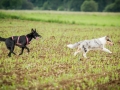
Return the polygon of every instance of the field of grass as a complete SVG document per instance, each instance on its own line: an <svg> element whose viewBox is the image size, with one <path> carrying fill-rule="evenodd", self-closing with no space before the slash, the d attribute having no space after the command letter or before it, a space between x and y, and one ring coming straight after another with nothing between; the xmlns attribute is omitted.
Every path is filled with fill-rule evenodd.
<svg viewBox="0 0 120 90"><path fill-rule="evenodd" d="M24 55L19 56L20 51L21 49L16 46L15 49L15 53L18 55L12 55L11 59L7 55L8 51L4 43L0 41L0 90L49 90L53 89L58 90L112 90L120 90L120 14L108 13L92 13L58 12L54 12L22 11L0 11L0 37L9 37L15 35L23 35L28 34L31 30L31 28L36 28L37 32L44 38L37 40L32 40L28 46L30 49L30 53L28 54L26 49L23 54ZM113 52L112 54L100 51L91 51L86 55L90 58L84 59L81 54L75 57L73 55L75 49L70 49L65 46L68 44L77 42L81 40L90 39L101 37L106 35L109 35L114 43L114 46L110 46L106 45L107 48ZM78 57L82 58L79 61Z"/></svg>
<svg viewBox="0 0 120 90"><path fill-rule="evenodd" d="M8 17L8 18L10 17L14 19L30 20L35 21L50 22L54 22L66 24L66 23L69 24L75 24L84 25L88 26L86 25L99 26L119 26L120 28L120 13L115 13L117 14L111 13L86 13L80 12L82 13L76 12L62 12L48 11L50 12L46 11L38 11L40 12L36 11L10 11L8 10L7 12L3 10L1 10L0 17L1 18Z"/></svg>

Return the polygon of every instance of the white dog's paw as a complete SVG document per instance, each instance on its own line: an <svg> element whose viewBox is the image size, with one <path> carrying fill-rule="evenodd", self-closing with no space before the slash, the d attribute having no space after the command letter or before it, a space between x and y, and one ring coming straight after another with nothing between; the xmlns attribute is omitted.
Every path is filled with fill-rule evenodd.
<svg viewBox="0 0 120 90"><path fill-rule="evenodd" d="M108 52L111 53L113 52Z"/></svg>
<svg viewBox="0 0 120 90"><path fill-rule="evenodd" d="M75 57L77 54L77 52L75 52L74 55Z"/></svg>

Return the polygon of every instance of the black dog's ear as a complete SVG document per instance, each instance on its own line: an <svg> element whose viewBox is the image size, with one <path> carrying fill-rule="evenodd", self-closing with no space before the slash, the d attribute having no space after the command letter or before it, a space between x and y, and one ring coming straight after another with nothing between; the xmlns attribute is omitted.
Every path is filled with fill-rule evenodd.
<svg viewBox="0 0 120 90"><path fill-rule="evenodd" d="M35 31L36 33L36 28Z"/></svg>
<svg viewBox="0 0 120 90"><path fill-rule="evenodd" d="M34 32L34 29L32 27L31 32Z"/></svg>

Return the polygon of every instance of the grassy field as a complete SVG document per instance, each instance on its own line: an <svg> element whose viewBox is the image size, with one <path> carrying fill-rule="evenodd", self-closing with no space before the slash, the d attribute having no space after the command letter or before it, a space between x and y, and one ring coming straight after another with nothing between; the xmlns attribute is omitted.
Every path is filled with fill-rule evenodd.
<svg viewBox="0 0 120 90"><path fill-rule="evenodd" d="M17 55L11 57L11 58L7 57L8 51L4 43L0 41L0 90L49 90L53 89L58 90L112 90L120 90L120 14L110 13L89 13L67 12L54 12L48 11L50 12L44 11L39 12L37 11L0 11L0 37L9 37L15 35L24 35L28 34L31 30L31 28L35 28L39 34L43 36L43 38L38 40L32 40L28 46L30 48L30 52L28 55L26 49L23 54L24 55L19 56L21 48L15 47L15 51ZM75 57L73 55L75 49L70 49L65 46L68 44L77 42L81 40L90 39L101 37L107 35L109 35L114 42L114 46L105 46L114 53L110 54L100 51L91 51L86 55L90 58L84 59L81 54ZM82 58L79 61L78 57Z"/></svg>
<svg viewBox="0 0 120 90"><path fill-rule="evenodd" d="M67 24L65 23L70 24L77 24L87 26L87 25L96 26L120 26L120 13L86 13L80 12L82 13L76 12L63 12L47 11L38 11L40 12L36 11L13 11L15 10L10 11L8 10L7 12L3 10L2 10L0 14L0 18L6 18L6 17L15 19L30 20L35 21L50 22L60 23Z"/></svg>

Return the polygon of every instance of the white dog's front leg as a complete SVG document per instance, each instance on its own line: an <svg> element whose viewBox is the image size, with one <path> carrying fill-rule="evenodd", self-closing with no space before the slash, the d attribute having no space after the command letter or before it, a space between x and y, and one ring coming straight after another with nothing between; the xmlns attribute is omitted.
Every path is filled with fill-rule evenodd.
<svg viewBox="0 0 120 90"><path fill-rule="evenodd" d="M105 48L102 49L102 50L109 53L113 53L111 51Z"/></svg>
<svg viewBox="0 0 120 90"><path fill-rule="evenodd" d="M84 58L87 58L86 53L83 54Z"/></svg>
<svg viewBox="0 0 120 90"><path fill-rule="evenodd" d="M80 54L80 51L76 51L74 54L75 57L79 52Z"/></svg>

